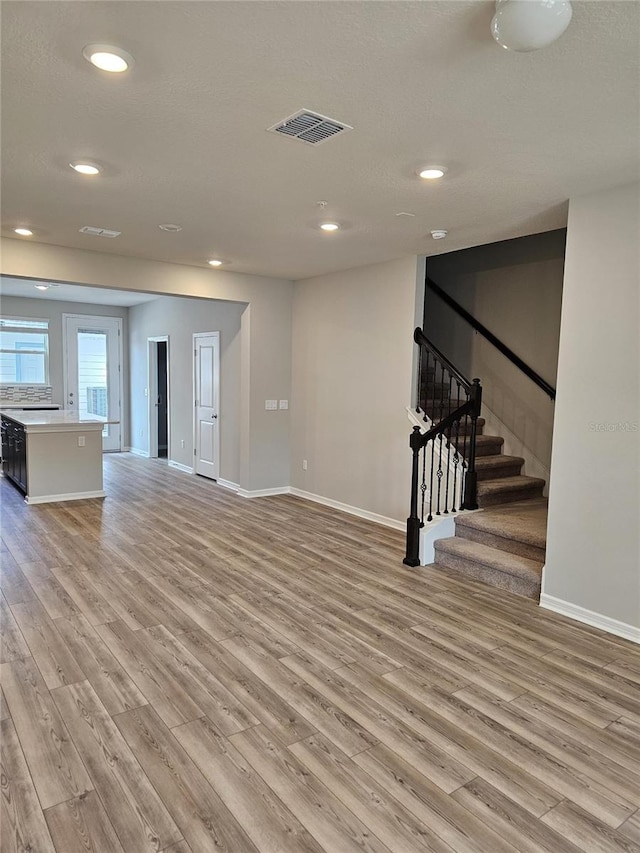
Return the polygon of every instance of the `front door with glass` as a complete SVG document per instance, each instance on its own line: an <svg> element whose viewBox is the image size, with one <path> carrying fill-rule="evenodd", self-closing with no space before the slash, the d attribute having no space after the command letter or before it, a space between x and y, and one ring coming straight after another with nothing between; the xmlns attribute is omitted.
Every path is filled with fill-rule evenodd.
<svg viewBox="0 0 640 853"><path fill-rule="evenodd" d="M65 407L76 411L85 416L98 415L118 422L106 424L102 434L104 451L121 451L121 348L122 322L121 318L64 315L65 388Z"/></svg>

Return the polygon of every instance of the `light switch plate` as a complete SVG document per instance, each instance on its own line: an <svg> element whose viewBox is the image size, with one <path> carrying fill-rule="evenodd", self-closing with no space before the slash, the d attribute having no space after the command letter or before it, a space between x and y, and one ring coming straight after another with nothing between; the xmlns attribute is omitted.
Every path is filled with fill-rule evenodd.
<svg viewBox="0 0 640 853"><path fill-rule="evenodd" d="M265 400L265 409L268 410L277 410L278 406L278 401L276 400Z"/></svg>
<svg viewBox="0 0 640 853"><path fill-rule="evenodd" d="M279 409L282 410L288 410L288 400L280 400L279 403Z"/></svg>

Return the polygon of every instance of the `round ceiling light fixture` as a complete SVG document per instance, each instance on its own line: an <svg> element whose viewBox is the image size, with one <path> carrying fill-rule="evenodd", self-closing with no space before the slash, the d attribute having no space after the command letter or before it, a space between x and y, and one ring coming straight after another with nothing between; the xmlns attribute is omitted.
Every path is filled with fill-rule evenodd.
<svg viewBox="0 0 640 853"><path fill-rule="evenodd" d="M334 232L339 230L340 226L337 222L325 222L320 224L320 229L326 232Z"/></svg>
<svg viewBox="0 0 640 853"><path fill-rule="evenodd" d="M431 235L434 240L438 240L446 238L448 234L448 231L443 229L438 229L430 231Z"/></svg>
<svg viewBox="0 0 640 853"><path fill-rule="evenodd" d="M101 169L96 164L84 162L75 162L69 163L70 167L80 174L90 176L96 175L100 173Z"/></svg>
<svg viewBox="0 0 640 853"><path fill-rule="evenodd" d="M121 73L125 71L133 65L134 61L133 57L129 53L118 47L101 44L90 44L85 46L82 52L85 59L99 69L111 73Z"/></svg>
<svg viewBox="0 0 640 853"><path fill-rule="evenodd" d="M211 259L207 261L208 264L214 267L218 267L222 265L225 262L219 259Z"/></svg>
<svg viewBox="0 0 640 853"><path fill-rule="evenodd" d="M176 224L161 224L157 227L166 232L173 233L177 233L183 230L182 227Z"/></svg>
<svg viewBox="0 0 640 853"><path fill-rule="evenodd" d="M517 52L530 52L546 47L559 38L568 27L572 17L572 8L569 0L497 0L495 13L491 23L491 33L496 42L505 49Z"/></svg>
<svg viewBox="0 0 640 853"><path fill-rule="evenodd" d="M14 229L14 233L18 234L18 235L27 237L32 236L33 236L33 231L30 229L22 227L18 227Z"/></svg>
<svg viewBox="0 0 640 853"><path fill-rule="evenodd" d="M442 166L430 166L417 171L420 178L427 180L436 180L442 178L446 173L448 171L446 167Z"/></svg>

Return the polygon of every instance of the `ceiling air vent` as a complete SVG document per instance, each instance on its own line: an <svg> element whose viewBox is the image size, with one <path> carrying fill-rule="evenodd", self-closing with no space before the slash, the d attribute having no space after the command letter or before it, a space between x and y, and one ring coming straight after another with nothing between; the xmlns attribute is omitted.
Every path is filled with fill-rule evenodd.
<svg viewBox="0 0 640 853"><path fill-rule="evenodd" d="M308 110L301 110L271 127L267 131L285 135L312 145L320 144L330 138L354 128L341 122Z"/></svg>
<svg viewBox="0 0 640 853"><path fill-rule="evenodd" d="M79 229L80 233L86 234L99 237L114 238L121 235L121 232L107 229L90 226L85 226Z"/></svg>

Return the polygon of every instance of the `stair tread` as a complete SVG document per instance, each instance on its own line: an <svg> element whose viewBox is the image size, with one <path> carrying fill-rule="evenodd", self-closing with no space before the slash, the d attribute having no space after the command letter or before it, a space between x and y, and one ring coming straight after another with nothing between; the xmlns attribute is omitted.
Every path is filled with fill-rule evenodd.
<svg viewBox="0 0 640 853"><path fill-rule="evenodd" d="M456 519L456 527L469 528L506 539L524 543L542 549L546 547L547 499L541 498L490 507L467 515L459 515Z"/></svg>
<svg viewBox="0 0 640 853"><path fill-rule="evenodd" d="M521 457L511 456L504 454L499 454L480 457L476 458L476 469L509 466L517 464L523 465L525 460Z"/></svg>
<svg viewBox="0 0 640 853"><path fill-rule="evenodd" d="M524 488L530 489L544 487L545 483L543 479L520 475L493 480L489 479L478 482L478 495L487 495L495 492L512 491L517 491Z"/></svg>
<svg viewBox="0 0 640 853"><path fill-rule="evenodd" d="M543 563L489 546L484 544L456 537L445 538L434 542L436 552L440 550L453 555L516 577L539 580L542 572Z"/></svg>

